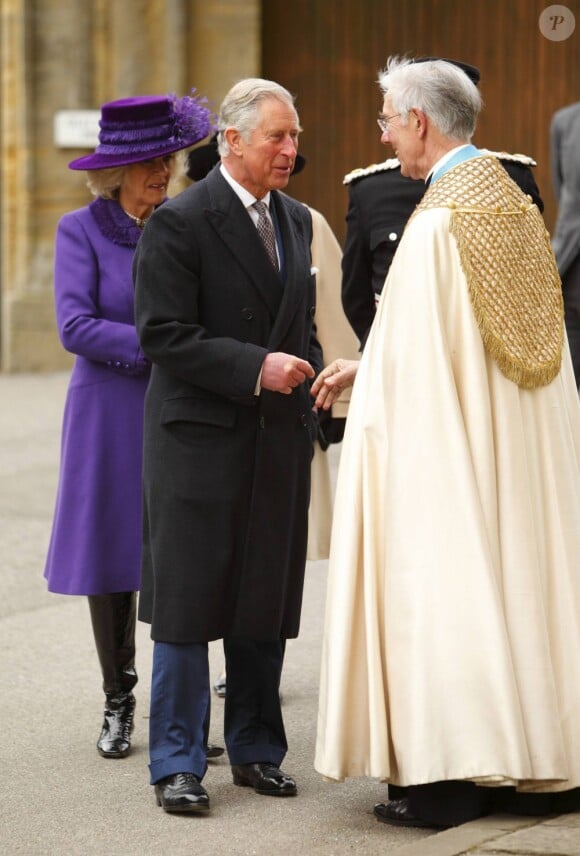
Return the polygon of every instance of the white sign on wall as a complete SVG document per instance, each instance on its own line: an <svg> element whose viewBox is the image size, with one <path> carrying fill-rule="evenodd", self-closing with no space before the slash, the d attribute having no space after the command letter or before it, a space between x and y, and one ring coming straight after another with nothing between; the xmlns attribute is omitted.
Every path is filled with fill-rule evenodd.
<svg viewBox="0 0 580 856"><path fill-rule="evenodd" d="M94 149L98 143L100 110L59 110L54 117L54 142L57 147L66 148L81 148Z"/></svg>

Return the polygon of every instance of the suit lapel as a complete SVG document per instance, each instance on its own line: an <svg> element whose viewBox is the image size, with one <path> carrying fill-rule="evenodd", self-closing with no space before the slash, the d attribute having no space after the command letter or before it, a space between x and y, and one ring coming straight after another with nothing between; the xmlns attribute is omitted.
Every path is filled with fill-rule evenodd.
<svg viewBox="0 0 580 856"><path fill-rule="evenodd" d="M283 194L275 191L271 193L271 203L274 207L278 230L283 242L284 284L267 257L255 227L239 199L216 167L206 178L211 205L204 213L223 242L226 251L232 253L251 281L257 292L268 308L274 320L269 346L275 348L283 339L303 297L303 290L306 286L310 262L302 222Z"/></svg>
<svg viewBox="0 0 580 856"><path fill-rule="evenodd" d="M277 315L271 337L271 343L281 342L295 314L300 301L303 295L302 291L305 286L304 266L308 264L308 259L304 259L304 250L303 229L301 221L295 216L292 209L285 201L285 195L272 191L270 204L275 206L275 214L283 244L284 268L284 282L283 295L280 310Z"/></svg>
<svg viewBox="0 0 580 856"><path fill-rule="evenodd" d="M255 227L239 199L216 167L208 176L206 180L212 205L204 213L229 252L233 254L250 279L274 318L278 315L283 296L283 291L280 279L264 251Z"/></svg>

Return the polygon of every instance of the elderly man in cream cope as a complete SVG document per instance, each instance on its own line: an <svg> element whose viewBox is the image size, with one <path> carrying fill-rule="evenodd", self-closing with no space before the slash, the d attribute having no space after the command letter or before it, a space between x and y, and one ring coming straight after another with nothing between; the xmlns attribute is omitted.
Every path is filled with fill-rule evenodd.
<svg viewBox="0 0 580 856"><path fill-rule="evenodd" d="M315 768L330 779L367 775L408 789L401 798L375 806L375 817L390 824L446 827L500 808L559 812L576 806L580 781L580 576L580 408L564 327L560 282L548 236L539 211L508 176L496 158L481 153L471 142L481 104L478 90L462 71L443 61L419 63L394 58L379 77L384 100L380 124L383 142L392 144L404 175L428 180L429 187L408 224L386 281L361 362L337 361L325 369L312 387L317 405L325 408L355 377L339 473L331 550Z"/></svg>

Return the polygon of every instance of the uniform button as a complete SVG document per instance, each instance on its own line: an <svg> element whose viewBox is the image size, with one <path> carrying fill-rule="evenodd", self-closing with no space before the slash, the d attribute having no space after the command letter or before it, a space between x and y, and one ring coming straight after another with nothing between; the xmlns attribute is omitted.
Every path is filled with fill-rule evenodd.
<svg viewBox="0 0 580 856"><path fill-rule="evenodd" d="M253 319L254 315L251 309L247 307L246 307L244 308L243 308L241 313L243 318L248 321Z"/></svg>
<svg viewBox="0 0 580 856"><path fill-rule="evenodd" d="M108 360L106 364L109 366L112 366L112 361L110 360Z"/></svg>
<svg viewBox="0 0 580 856"><path fill-rule="evenodd" d="M315 308L316 307L312 306L309 311L310 318L313 319L315 315Z"/></svg>
<svg viewBox="0 0 580 856"><path fill-rule="evenodd" d="M118 361L114 363L116 368L120 368L121 367L121 363L122 362Z"/></svg>
<svg viewBox="0 0 580 856"><path fill-rule="evenodd" d="M389 236L389 240L393 242L397 240L398 238L398 234L394 232L390 232L388 238Z"/></svg>

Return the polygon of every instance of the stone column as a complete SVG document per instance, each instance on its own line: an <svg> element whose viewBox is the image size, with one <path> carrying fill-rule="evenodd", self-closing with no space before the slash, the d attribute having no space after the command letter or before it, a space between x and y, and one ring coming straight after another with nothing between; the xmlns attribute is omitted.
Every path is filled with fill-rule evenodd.
<svg viewBox="0 0 580 856"><path fill-rule="evenodd" d="M0 225L2 237L0 255L0 283L2 288L1 321L0 335L2 348L2 364L10 367L8 346L10 341L11 305L14 295L23 289L27 280L30 258L30 242L27 238L31 229L31 199L30 190L32 166L30 155L30 122L26 105L31 92L26 73L26 61L29 56L28 23L25 0L2 0L1 39L2 66L0 100L0 127L1 131L0 150Z"/></svg>
<svg viewBox="0 0 580 856"><path fill-rule="evenodd" d="M192 84L211 98L216 109L226 93L237 80L244 77L261 76L261 0L247 0L243 2L231 0L209 3L205 0L192 0L189 4L191 18L189 36L187 58Z"/></svg>

